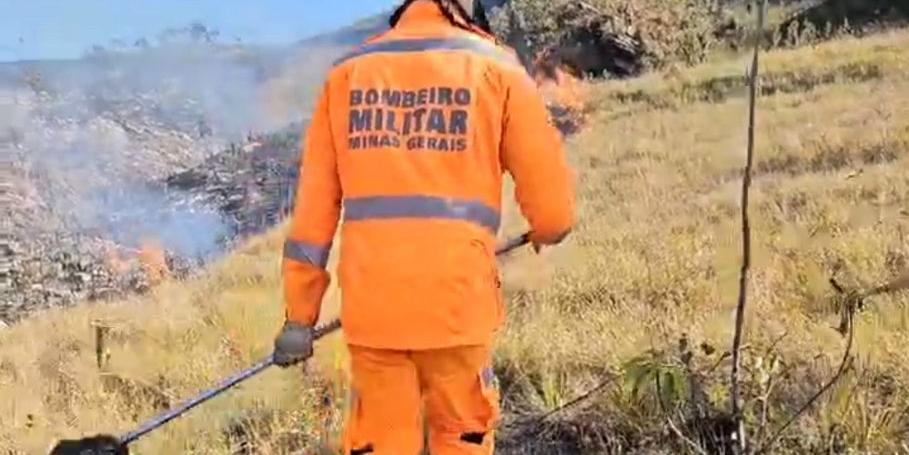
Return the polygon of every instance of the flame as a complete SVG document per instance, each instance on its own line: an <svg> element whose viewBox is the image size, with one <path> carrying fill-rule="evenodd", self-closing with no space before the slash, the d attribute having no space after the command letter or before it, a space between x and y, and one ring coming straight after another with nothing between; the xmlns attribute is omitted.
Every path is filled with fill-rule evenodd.
<svg viewBox="0 0 909 455"><path fill-rule="evenodd" d="M558 63L551 52L543 52L535 59L533 65L533 74L535 81L547 103L558 112L560 123L566 123L577 125L584 123L585 117L585 91L582 81L576 77L568 66Z"/></svg>
<svg viewBox="0 0 909 455"><path fill-rule="evenodd" d="M157 240L147 239L142 241L139 249L128 248L109 242L104 245L107 270L119 277L126 276L138 268L142 271L149 285L155 285L160 283L170 274L165 251Z"/></svg>
<svg viewBox="0 0 909 455"><path fill-rule="evenodd" d="M581 82L571 74L567 68L557 67L552 71L552 78L544 73L539 73L536 77L536 81L544 96L550 101L564 108L579 112L583 110L584 104L584 94L581 86Z"/></svg>
<svg viewBox="0 0 909 455"><path fill-rule="evenodd" d="M158 284L164 280L170 271L168 266L165 252L158 241L151 239L147 239L142 242L137 255L139 263L143 270L150 285L154 285Z"/></svg>
<svg viewBox="0 0 909 455"><path fill-rule="evenodd" d="M127 274L131 268L131 263L129 259L124 257L120 249L114 243L107 243L104 245L106 264L108 270L112 273L118 276L122 276Z"/></svg>

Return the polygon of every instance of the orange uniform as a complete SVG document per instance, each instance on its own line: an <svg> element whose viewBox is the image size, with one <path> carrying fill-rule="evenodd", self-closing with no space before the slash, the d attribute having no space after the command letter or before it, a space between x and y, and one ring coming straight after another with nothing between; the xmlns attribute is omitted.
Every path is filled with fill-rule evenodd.
<svg viewBox="0 0 909 455"><path fill-rule="evenodd" d="M405 374L394 390L408 383L416 394L427 386L426 397L443 396L437 403L451 403L455 396L479 402L472 393L488 390L476 379L484 376L494 333L504 319L494 251L500 220L503 171L515 179L517 200L532 229L532 241L541 244L558 243L571 228L573 220L573 190L559 135L549 122L547 112L534 84L513 53L482 32L453 25L433 0L418 0L409 6L393 29L370 40L336 63L325 83L305 140L296 205L284 253L284 290L287 320L314 325L330 278L325 266L337 225L341 221L339 276L342 299L341 320L353 357L353 383L362 408L357 415L374 423L350 421L348 427L364 428L375 453L407 454L402 445L382 445L387 435L375 433L378 420L393 426L401 439L413 441L414 436L404 423L415 411L402 396L404 410L380 410L382 387L395 373ZM430 398L428 415L444 415L444 434L455 434L460 427L480 433L489 430L489 417L462 418L467 409L488 412L470 405L434 409ZM462 377L433 378L430 370L461 364ZM364 436L349 430L348 441ZM437 450L434 454L471 452Z"/></svg>

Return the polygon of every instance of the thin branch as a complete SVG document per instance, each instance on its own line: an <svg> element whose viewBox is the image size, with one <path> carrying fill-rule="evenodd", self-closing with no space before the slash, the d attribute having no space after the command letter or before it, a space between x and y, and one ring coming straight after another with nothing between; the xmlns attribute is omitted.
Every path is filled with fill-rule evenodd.
<svg viewBox="0 0 909 455"><path fill-rule="evenodd" d="M707 373L710 374L720 367L725 360L731 357L731 352L727 351L720 356L718 360L714 363L712 367L707 370Z"/></svg>
<svg viewBox="0 0 909 455"><path fill-rule="evenodd" d="M770 400L777 382L775 378L784 376L781 374L775 377L771 374L768 379L763 395L760 399L761 403L761 414L756 439L758 441L764 440L767 427L770 409ZM772 342L770 347L766 351L764 357L767 358L771 356L780 342L788 335L788 331L786 331ZM787 368L782 373L784 373L789 369Z"/></svg>
<svg viewBox="0 0 909 455"><path fill-rule="evenodd" d="M584 1L577 1L576 3L580 8L585 9L591 12L595 13L599 13L602 11L601 10L594 6Z"/></svg>
<svg viewBox="0 0 909 455"><path fill-rule="evenodd" d="M551 410L540 416L522 421L514 422L503 425L503 427L528 426L535 427L541 424L553 416L581 403L599 393L615 382L619 376L610 374L607 378L592 389L591 389L567 403L555 409Z"/></svg>
<svg viewBox="0 0 909 455"><path fill-rule="evenodd" d="M667 415L667 422L670 428L676 436L680 439L690 447L696 452L702 455L708 455L708 453L697 443L688 437L683 434L677 427L674 423L673 419Z"/></svg>
<svg viewBox="0 0 909 455"><path fill-rule="evenodd" d="M789 427L796 421L809 409L813 406L815 402L837 383L850 368L853 362L852 351L855 333L854 319L856 312L856 306L850 306L848 314L849 323L848 340L842 359L836 374L803 405L789 420L780 427L766 443L762 443L760 449L755 452L755 455L764 453L772 448L778 441Z"/></svg>
<svg viewBox="0 0 909 455"><path fill-rule="evenodd" d="M905 290L909 290L909 270L906 270L901 276L882 286L876 288L866 294L865 297L870 297L882 294L892 293Z"/></svg>
<svg viewBox="0 0 909 455"><path fill-rule="evenodd" d="M707 371L708 374L712 373L718 369L722 364L725 360L731 358L733 352L729 351L724 351L711 368L710 367ZM748 344L744 344L739 347L740 352L744 352L749 350L753 347Z"/></svg>
<svg viewBox="0 0 909 455"><path fill-rule="evenodd" d="M821 388L785 423L779 428L767 442L762 442L761 448L754 453L757 455L770 450L779 440L787 429L799 419L806 412L828 391L837 383L838 383L853 364L852 350L854 345L855 329L855 319L858 312L864 307L865 299L877 295L891 293L909 289L909 271L884 285L867 292L855 292L849 291L834 279L830 279L831 284L837 292L843 295L846 300L843 304L840 331L848 336L848 340L841 362L835 375Z"/></svg>
<svg viewBox="0 0 909 455"><path fill-rule="evenodd" d="M854 345L855 329L855 318L858 312L864 307L865 299L877 295L891 293L909 289L909 270L897 278L884 285L867 292L850 292L833 278L829 281L837 292L845 296L842 310L842 320L840 326L840 331L847 335L848 339L841 363L835 375L820 389L785 423L780 427L766 443L763 442L756 454L764 453L775 445L787 429L815 404L815 402L839 381L851 367L853 362L852 351Z"/></svg>
<svg viewBox="0 0 909 455"><path fill-rule="evenodd" d="M735 329L732 352L731 393L731 406L732 416L736 424L738 452L744 454L747 446L742 415L739 376L741 364L740 350L743 339L743 330L747 301L747 284L749 279L751 262L751 229L749 215L749 198L754 158L756 102L759 73L759 58L761 46L766 0L760 0L758 5L757 22L757 28L754 34L754 50L750 76L749 99L749 112L747 158L742 185L742 224L743 258L739 282L739 293L736 314Z"/></svg>
<svg viewBox="0 0 909 455"><path fill-rule="evenodd" d="M698 453L702 455L707 455L703 448L685 435L678 429L664 403L662 397L663 396L662 387L659 374L657 374L655 378L655 383L657 391L657 399L661 410L666 416L667 423L672 431L684 442L692 448Z"/></svg>
<svg viewBox="0 0 909 455"><path fill-rule="evenodd" d="M788 330L786 330L775 339L767 350L765 356L769 355L774 351L775 351L780 342L788 336Z"/></svg>
<svg viewBox="0 0 909 455"><path fill-rule="evenodd" d="M761 403L761 414L756 439L759 441L763 439L765 434L768 421L769 412L770 404L770 397L772 389L769 385L768 388L767 393L760 399Z"/></svg>
<svg viewBox="0 0 909 455"><path fill-rule="evenodd" d="M535 424L541 423L554 415L572 407L586 400L604 390L615 381L618 376L614 375L611 375L595 387L565 404L544 414L535 420Z"/></svg>

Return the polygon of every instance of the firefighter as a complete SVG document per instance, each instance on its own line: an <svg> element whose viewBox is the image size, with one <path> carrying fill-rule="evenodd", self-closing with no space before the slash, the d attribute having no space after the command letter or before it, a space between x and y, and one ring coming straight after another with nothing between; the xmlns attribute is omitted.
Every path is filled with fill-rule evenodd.
<svg viewBox="0 0 909 455"><path fill-rule="evenodd" d="M499 411L490 358L495 335L505 320L494 250L499 225L504 171L514 178L517 203L531 228L530 238L536 249L561 242L574 225L574 188L558 132L549 122L548 113L536 87L512 50L495 42L482 7L476 0L407 0L392 15L389 30L370 39L334 64L323 86L303 145L300 175L290 231L284 249L283 276L286 321L275 342L275 361L284 368L306 360L312 355L313 330L330 277L326 267L337 225L341 223L338 272L344 335L351 357L351 403L342 437L345 454L416 455L423 446L425 418L430 454L491 454Z"/></svg>

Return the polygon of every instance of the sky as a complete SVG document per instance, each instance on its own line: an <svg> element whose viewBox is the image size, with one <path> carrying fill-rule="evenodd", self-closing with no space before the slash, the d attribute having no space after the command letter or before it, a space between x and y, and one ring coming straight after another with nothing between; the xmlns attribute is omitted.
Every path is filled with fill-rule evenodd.
<svg viewBox="0 0 909 455"><path fill-rule="evenodd" d="M164 29L185 26L196 21L220 32L222 41L234 42L237 37L248 43L269 44L284 44L347 25L358 19L392 9L400 0L0 0L0 61L78 58L95 44L106 45L116 38L130 44L143 37L153 38Z"/></svg>

